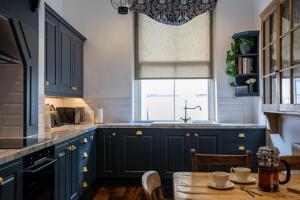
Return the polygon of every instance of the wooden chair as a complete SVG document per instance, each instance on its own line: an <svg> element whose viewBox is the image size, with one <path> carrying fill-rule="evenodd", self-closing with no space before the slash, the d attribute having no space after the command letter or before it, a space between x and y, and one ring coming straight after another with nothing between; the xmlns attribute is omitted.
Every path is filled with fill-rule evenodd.
<svg viewBox="0 0 300 200"><path fill-rule="evenodd" d="M161 181L159 173L155 171L147 171L149 172L145 172L142 177L142 184L147 200L164 200L163 190L162 189L161 185Z"/></svg>
<svg viewBox="0 0 300 200"><path fill-rule="evenodd" d="M282 160L286 161L289 165L291 170L295 170L299 171L300 169L300 155L291 155L289 156L280 156L280 160ZM280 164L280 171L284 171L286 170L284 165Z"/></svg>
<svg viewBox="0 0 300 200"><path fill-rule="evenodd" d="M247 151L245 155L225 155L205 154L197 154L195 149L191 149L192 165L192 170L193 172L197 172L199 167L202 166L208 167L208 168L212 166L220 166L233 167L242 166L246 167L251 168L252 160L252 153L251 151Z"/></svg>

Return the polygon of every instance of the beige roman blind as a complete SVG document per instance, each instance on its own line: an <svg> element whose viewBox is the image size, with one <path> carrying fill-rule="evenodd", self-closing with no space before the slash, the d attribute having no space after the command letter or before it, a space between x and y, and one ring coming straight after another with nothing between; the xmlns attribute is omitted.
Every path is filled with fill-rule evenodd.
<svg viewBox="0 0 300 200"><path fill-rule="evenodd" d="M197 78L208 79L212 78L212 72L211 49L212 44L211 21L211 12L207 12L196 17L186 24L179 26L172 26L159 23L152 19L142 14L138 14L136 22L136 48L135 79L195 79Z"/></svg>

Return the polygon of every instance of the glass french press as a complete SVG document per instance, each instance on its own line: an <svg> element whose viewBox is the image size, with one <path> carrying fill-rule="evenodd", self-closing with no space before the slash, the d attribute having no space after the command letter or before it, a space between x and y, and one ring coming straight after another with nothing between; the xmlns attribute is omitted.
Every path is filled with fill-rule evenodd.
<svg viewBox="0 0 300 200"><path fill-rule="evenodd" d="M291 172L289 164L285 161L280 159L279 155L280 153L278 148L270 146L263 146L265 147L260 147L257 154L258 158L258 174L259 172L258 181L258 188L263 191L268 192L275 192L279 191L279 185L288 183L290 179ZM280 181L279 178L279 167L280 163L284 164L284 165L286 169L286 178L284 181Z"/></svg>

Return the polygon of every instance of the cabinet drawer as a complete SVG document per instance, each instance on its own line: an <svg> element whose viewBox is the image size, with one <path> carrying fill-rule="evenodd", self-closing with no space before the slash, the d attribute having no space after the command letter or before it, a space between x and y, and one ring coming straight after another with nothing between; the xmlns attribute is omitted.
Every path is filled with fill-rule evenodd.
<svg viewBox="0 0 300 200"><path fill-rule="evenodd" d="M247 150L253 151L252 152L254 157L256 154L258 149L257 144L256 142L224 142L224 145L223 150L224 154L234 154L232 155L239 154L245 154Z"/></svg>
<svg viewBox="0 0 300 200"><path fill-rule="evenodd" d="M224 135L223 137L225 141L257 141L259 139L259 135L261 132L260 130L256 129L235 129L233 130L224 130Z"/></svg>

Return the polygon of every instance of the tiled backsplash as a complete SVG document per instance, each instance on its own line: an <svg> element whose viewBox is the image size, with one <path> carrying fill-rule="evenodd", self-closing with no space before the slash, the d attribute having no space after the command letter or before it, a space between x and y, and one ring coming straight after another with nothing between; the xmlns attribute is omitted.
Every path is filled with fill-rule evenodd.
<svg viewBox="0 0 300 200"><path fill-rule="evenodd" d="M250 98L244 97L246 98L225 97L222 97L218 98L218 103L217 107L218 119L219 122L228 123L259 123L258 109L258 101L259 100L254 97Z"/></svg>

